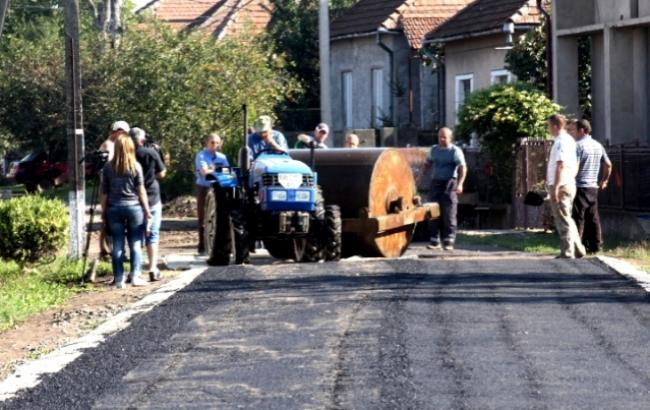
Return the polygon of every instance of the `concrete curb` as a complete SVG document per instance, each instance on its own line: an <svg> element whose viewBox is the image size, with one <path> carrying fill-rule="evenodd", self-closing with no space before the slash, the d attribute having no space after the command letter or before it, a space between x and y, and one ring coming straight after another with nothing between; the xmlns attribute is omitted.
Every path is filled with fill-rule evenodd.
<svg viewBox="0 0 650 410"><path fill-rule="evenodd" d="M41 375L58 372L82 354L84 349L88 349L97 346L110 336L130 326L130 319L137 314L147 312L170 297L174 294L188 285L198 276L205 271L207 267L193 265L178 278L171 281L138 301L125 310L104 322L90 333L69 344L38 359L22 364L9 376L5 380L0 382L0 402L12 398L21 390L34 387L40 383Z"/></svg>
<svg viewBox="0 0 650 410"><path fill-rule="evenodd" d="M597 259L602 263L621 275L634 281L647 292L650 293L650 273L646 272L623 260L617 258L605 256L597 256Z"/></svg>

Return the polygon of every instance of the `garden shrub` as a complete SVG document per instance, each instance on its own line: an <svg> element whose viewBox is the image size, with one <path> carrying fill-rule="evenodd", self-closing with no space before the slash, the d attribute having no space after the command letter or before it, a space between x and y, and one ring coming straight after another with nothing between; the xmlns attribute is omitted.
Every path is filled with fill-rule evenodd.
<svg viewBox="0 0 650 410"><path fill-rule="evenodd" d="M57 199L47 199L40 196L29 195L0 202L0 258L10 259L22 264L36 261L42 258L55 255L58 251L66 247L68 238L68 228L69 224L67 208L63 202Z"/></svg>
<svg viewBox="0 0 650 410"><path fill-rule="evenodd" d="M472 134L476 135L481 145L482 151L488 155L492 166L494 181L494 198L498 198L499 202L510 202L512 189L513 175L513 150L518 139L523 138L544 139L549 138L547 127L547 120L550 115L561 111L561 107L550 100L542 92L527 84L521 83L498 85L472 93L466 100L459 113L459 123L455 131L457 136L461 139L469 139Z"/></svg>

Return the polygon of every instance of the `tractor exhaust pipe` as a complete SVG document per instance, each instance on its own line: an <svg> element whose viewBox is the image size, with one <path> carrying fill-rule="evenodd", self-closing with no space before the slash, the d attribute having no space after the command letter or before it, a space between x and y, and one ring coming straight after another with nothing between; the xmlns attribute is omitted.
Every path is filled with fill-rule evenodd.
<svg viewBox="0 0 650 410"><path fill-rule="evenodd" d="M243 147L239 151L239 165L241 169L243 175L247 175L250 169L250 150L248 147L248 111L247 106L245 103L242 107L243 115L243 121L244 143Z"/></svg>

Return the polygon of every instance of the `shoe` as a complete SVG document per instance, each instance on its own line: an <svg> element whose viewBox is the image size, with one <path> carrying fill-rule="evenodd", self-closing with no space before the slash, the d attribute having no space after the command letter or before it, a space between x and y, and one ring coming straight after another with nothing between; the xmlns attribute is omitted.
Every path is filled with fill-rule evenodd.
<svg viewBox="0 0 650 410"><path fill-rule="evenodd" d="M575 257L571 256L563 255L559 255L554 258L556 259L575 259Z"/></svg>
<svg viewBox="0 0 650 410"><path fill-rule="evenodd" d="M112 285L117 289L122 289L126 287L126 284L124 280L117 282L114 281Z"/></svg>
<svg viewBox="0 0 650 410"><path fill-rule="evenodd" d="M440 249L440 243L431 241L427 246L427 249L431 249L435 250L436 249Z"/></svg>
<svg viewBox="0 0 650 410"><path fill-rule="evenodd" d="M133 277L131 282L132 286L137 287L147 286L146 285L148 284L142 278L138 276L139 277Z"/></svg>
<svg viewBox="0 0 650 410"><path fill-rule="evenodd" d="M130 273L128 276L127 274L126 283L129 284L132 282L132 276Z"/></svg>
<svg viewBox="0 0 650 410"><path fill-rule="evenodd" d="M153 271L149 271L149 275L150 281L160 281L162 277L161 272L157 269Z"/></svg>
<svg viewBox="0 0 650 410"><path fill-rule="evenodd" d="M454 245L452 244L444 244L443 246L443 250L448 251L454 250Z"/></svg>

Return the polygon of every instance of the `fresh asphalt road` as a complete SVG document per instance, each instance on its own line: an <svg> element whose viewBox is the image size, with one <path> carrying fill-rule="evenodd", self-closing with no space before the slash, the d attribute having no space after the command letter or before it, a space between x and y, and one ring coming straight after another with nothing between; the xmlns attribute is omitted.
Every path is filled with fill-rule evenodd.
<svg viewBox="0 0 650 410"><path fill-rule="evenodd" d="M510 258L506 256L493 258L371 260L359 259L327 264L283 264L209 269L193 283L151 311L135 318L131 326L78 358L59 373L44 378L41 384L0 405L4 409L120 409L143 408L168 409L190 408L207 409L650 409L650 297L639 287L592 260L556 260L545 258Z"/></svg>

